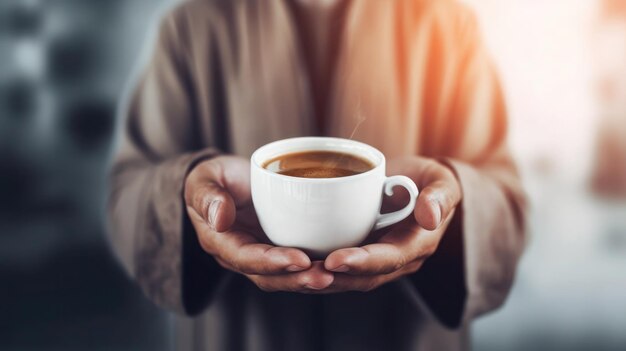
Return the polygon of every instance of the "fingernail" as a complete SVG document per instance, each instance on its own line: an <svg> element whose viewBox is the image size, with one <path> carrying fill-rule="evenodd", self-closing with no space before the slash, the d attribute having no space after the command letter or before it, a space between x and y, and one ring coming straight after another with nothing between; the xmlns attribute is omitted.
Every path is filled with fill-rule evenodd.
<svg viewBox="0 0 626 351"><path fill-rule="evenodd" d="M435 223L435 228L438 228L441 222L442 213L441 212L441 207L438 202L433 202L434 206L435 204L434 219Z"/></svg>
<svg viewBox="0 0 626 351"><path fill-rule="evenodd" d="M209 206L208 213L208 221L209 226L213 229L215 229L215 226L217 214L220 207L222 203L222 201L218 200L213 200Z"/></svg>
<svg viewBox="0 0 626 351"><path fill-rule="evenodd" d="M287 267L286 270L290 272L297 272L302 271L306 269L307 268L296 265L291 265Z"/></svg>
<svg viewBox="0 0 626 351"><path fill-rule="evenodd" d="M339 273L348 272L350 270L349 266L345 265L341 265L335 268L331 269L331 271L336 272L341 272Z"/></svg>
<svg viewBox="0 0 626 351"><path fill-rule="evenodd" d="M324 270L322 267L317 267L314 265L311 270L311 274L306 272L299 275L299 282L305 289L316 290L323 290L331 286L334 280L334 274Z"/></svg>

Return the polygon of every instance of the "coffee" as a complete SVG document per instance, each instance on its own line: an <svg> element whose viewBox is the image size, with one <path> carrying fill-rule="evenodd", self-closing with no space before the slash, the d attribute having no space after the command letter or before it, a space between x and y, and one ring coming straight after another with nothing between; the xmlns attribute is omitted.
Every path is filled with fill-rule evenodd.
<svg viewBox="0 0 626 351"><path fill-rule="evenodd" d="M331 151L305 151L286 154L271 159L263 164L263 167L268 170L279 174L296 177L305 178L334 178L354 175L366 172L374 168L372 163L360 157L346 153Z"/></svg>
<svg viewBox="0 0 626 351"><path fill-rule="evenodd" d="M397 223L413 213L418 191L414 181L404 176L385 177L385 156L373 147L353 140L322 137L303 137L276 141L261 147L252 154L250 162L250 189L255 211L265 234L274 245L301 248L313 259L322 259L335 250L361 245L371 232ZM381 202L384 195L397 186L405 188L409 194L409 203L402 209L395 212L380 214ZM295 176L285 176L278 173L290 174ZM314 176L327 178L305 178Z"/></svg>

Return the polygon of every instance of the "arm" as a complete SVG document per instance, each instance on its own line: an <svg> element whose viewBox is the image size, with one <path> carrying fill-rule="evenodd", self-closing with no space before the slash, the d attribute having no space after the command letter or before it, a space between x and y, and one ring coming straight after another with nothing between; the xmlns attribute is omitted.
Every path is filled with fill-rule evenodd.
<svg viewBox="0 0 626 351"><path fill-rule="evenodd" d="M495 309L503 303L512 285L515 269L524 245L525 198L518 175L506 146L506 114L501 89L492 65L480 41L475 20L468 11L459 23L453 46L458 48L456 67L444 67L455 73L441 76L454 79L455 93L445 97L445 103L435 100L428 103L448 108L429 111L440 121L425 135L426 157L408 157L389 161L388 174L403 174L412 178L421 190L416 206L414 218L407 219L379 238L377 242L360 248L339 250L329 256L325 264L330 271L342 266L350 271L336 274L335 281L331 287L334 291L353 290L369 290L404 276L421 296L434 315L447 327L456 327L483 313ZM394 202L403 201L401 197Z"/></svg>
<svg viewBox="0 0 626 351"><path fill-rule="evenodd" d="M453 327L499 307L507 297L513 282L515 271L524 246L525 238L526 200L516 168L506 144L507 128L507 115L501 87L493 65L481 40L476 20L472 13L466 11L460 22L459 33L461 46L456 93L454 97L445 139L459 141L453 147L443 148L435 157L454 171L462 190L462 200L437 250L417 273L410 279L435 314L444 324Z"/></svg>
<svg viewBox="0 0 626 351"><path fill-rule="evenodd" d="M186 175L198 163L217 154L217 149L200 149L200 141L196 133L197 118L190 73L186 64L185 42L176 19L176 13L172 13L163 22L160 28L156 46L150 62L129 102L118 147L113 162L111 174L111 188L108 209L111 245L128 273L137 281L148 297L158 304L180 312L193 313L204 305L215 288L223 272L210 256L202 254L184 209L183 198L183 188Z"/></svg>
<svg viewBox="0 0 626 351"><path fill-rule="evenodd" d="M211 301L223 276L229 272L241 273L264 291L314 291L325 288L332 282L332 274L325 271L320 263L311 263L305 253L297 249L273 247L267 244L254 213L250 195L249 162L241 157L220 155L214 148L200 149L200 139L196 134L199 117L194 109L195 103L184 38L174 14L163 22L154 56L131 101L123 131L121 144L116 154L111 175L112 187L109 200L110 238L112 246L128 272L138 283L149 298L159 305L180 313L193 314L201 312Z"/></svg>

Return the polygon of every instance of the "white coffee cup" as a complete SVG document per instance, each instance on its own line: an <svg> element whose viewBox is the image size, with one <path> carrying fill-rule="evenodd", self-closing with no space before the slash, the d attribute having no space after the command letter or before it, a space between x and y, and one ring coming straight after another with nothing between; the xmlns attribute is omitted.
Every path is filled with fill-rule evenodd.
<svg viewBox="0 0 626 351"><path fill-rule="evenodd" d="M323 256L339 248L352 247L361 243L371 231L383 228L401 221L412 213L418 193L417 187L412 180L404 176L385 177L385 157L378 149L363 143L346 139L323 137L300 137L273 142L256 150L251 157L251 187L253 203L261 225L268 238L276 245L280 246L301 248L315 256ZM351 176L332 178L304 178L282 175L263 168L266 161L285 154L303 151L333 151L351 154L368 160L375 166L371 170ZM410 202L402 209L393 213L380 214L383 194L392 195L394 186L403 186L409 191Z"/></svg>

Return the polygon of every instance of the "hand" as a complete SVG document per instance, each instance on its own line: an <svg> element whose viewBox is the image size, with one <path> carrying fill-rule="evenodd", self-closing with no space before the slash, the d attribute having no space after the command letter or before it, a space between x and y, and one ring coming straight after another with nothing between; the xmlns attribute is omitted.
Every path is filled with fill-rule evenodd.
<svg viewBox="0 0 626 351"><path fill-rule="evenodd" d="M414 211L414 215L395 225L386 233L377 233L379 237L375 243L355 248L347 248L334 251L325 259L324 266L329 271L336 272L333 283L321 293L328 293L346 291L369 291L389 282L417 271L426 259L434 253L462 196L460 185L451 169L434 160L418 157L407 157L390 161L388 165L388 175L403 174L414 180L420 191ZM393 207L401 207L408 202L408 196L404 193L403 196L395 196L386 201Z"/></svg>
<svg viewBox="0 0 626 351"><path fill-rule="evenodd" d="M284 291L307 292L323 289L332 284L333 274L325 270L322 262L312 262L304 252L297 249L271 246L260 226L252 205L250 187L250 164L246 159L232 156L222 156L199 163L189 174L186 179L184 193L187 212L196 231L200 244L204 251L212 255L221 266L234 272L243 274L264 291Z"/></svg>

